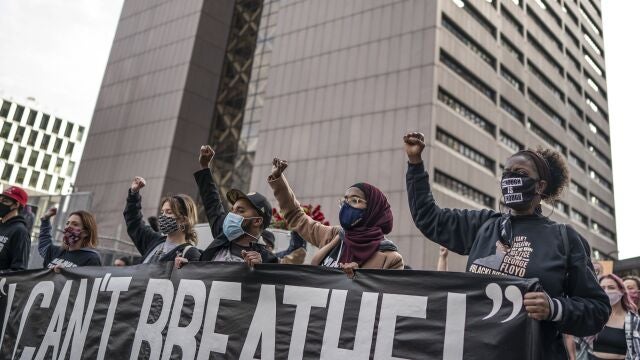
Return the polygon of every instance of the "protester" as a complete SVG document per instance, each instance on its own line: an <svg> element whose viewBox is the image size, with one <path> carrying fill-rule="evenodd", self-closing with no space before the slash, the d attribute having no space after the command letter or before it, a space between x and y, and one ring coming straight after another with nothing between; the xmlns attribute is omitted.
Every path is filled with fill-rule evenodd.
<svg viewBox="0 0 640 360"><path fill-rule="evenodd" d="M77 211L73 212L68 216L63 233L63 246L59 246L53 245L52 227L50 219L57 214L57 208L53 207L48 210L41 218L38 252L43 258L43 267L53 269L67 267L90 266L101 266L100 254L95 249L98 244L98 237L96 220L91 213L84 211Z"/></svg>
<svg viewBox="0 0 640 360"><path fill-rule="evenodd" d="M624 284L631 300L637 308L640 308L640 278L636 276L627 276L623 278Z"/></svg>
<svg viewBox="0 0 640 360"><path fill-rule="evenodd" d="M607 296L598 284L589 256L589 244L572 228L564 224L558 224L543 215L540 204L542 200L553 204L569 181L567 167L561 155L549 149L535 151L527 150L517 152L506 160L501 182L504 202L509 209L505 214L490 210L442 209L435 202L421 156L425 146L423 133L408 133L404 138L405 148L409 161L406 179L410 211L417 227L426 237L452 251L462 255L468 255L467 271L477 273L513 275L525 278L538 278L544 291L532 291L524 295L524 306L530 318L541 321L543 359L566 359L561 333L579 336L588 336L597 333L607 321L611 309ZM483 260L501 256L502 260L494 267L478 264ZM499 252L496 243L503 245L504 253Z"/></svg>
<svg viewBox="0 0 640 360"><path fill-rule="evenodd" d="M209 164L216 154L209 145L203 145L200 150L199 161L201 168L194 175L205 210L214 240L202 254L200 261L244 262L251 267L259 263L277 263L278 259L265 245L259 243L262 233L271 222L271 206L265 197L258 193L245 194L239 190L233 189L226 194L227 199L232 206L231 211L227 213L223 205L217 188L214 182ZM177 268L181 267L191 259L178 258L175 263Z"/></svg>
<svg viewBox="0 0 640 360"><path fill-rule="evenodd" d="M25 218L20 213L27 204L28 195L22 188L15 186L11 186L4 190L0 197L0 273L14 271L25 270L28 265L30 245L30 235L27 229L27 224Z"/></svg>
<svg viewBox="0 0 640 360"><path fill-rule="evenodd" d="M437 271L448 271L448 249L442 246L440 246L439 251L439 256L437 266Z"/></svg>
<svg viewBox="0 0 640 360"><path fill-rule="evenodd" d="M596 276L600 277L599 276L603 275L603 269L602 265L598 260L592 259L592 263Z"/></svg>
<svg viewBox="0 0 640 360"><path fill-rule="evenodd" d="M131 264L130 260L126 257L121 257L114 260L114 264L112 265L119 267L130 266Z"/></svg>
<svg viewBox="0 0 640 360"><path fill-rule="evenodd" d="M301 235L301 237L319 249L312 259L310 264L341 268L352 278L354 274L354 270L359 268L400 269L404 268L402 257L394 246L395 250L388 250L390 241L385 239L385 235L392 231L393 217L390 206L384 194L374 186L364 183L358 183L347 189L344 196L340 201L341 208L339 217L341 226L326 226L305 214L283 174L288 165L286 161L275 158L273 162L273 168L268 180L277 201L286 221L291 229Z"/></svg>
<svg viewBox="0 0 640 360"><path fill-rule="evenodd" d="M201 252L195 246L198 240L194 227L197 222L197 213L194 201L187 195L182 194L167 196L161 200L161 209L158 218L160 233L155 231L149 226L144 224L141 209L141 196L139 191L146 186L146 181L141 177L135 177L129 190L124 215L128 233L142 257L142 263L154 263L172 261L179 255L190 260L196 261L200 258Z"/></svg>

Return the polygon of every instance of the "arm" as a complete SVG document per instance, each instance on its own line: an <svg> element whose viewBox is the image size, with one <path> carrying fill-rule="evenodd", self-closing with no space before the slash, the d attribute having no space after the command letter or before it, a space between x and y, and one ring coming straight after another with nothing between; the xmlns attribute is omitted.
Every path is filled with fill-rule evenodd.
<svg viewBox="0 0 640 360"><path fill-rule="evenodd" d="M137 181L139 184L132 186L128 193L125 209L123 213L127 228L127 232L140 254L144 255L150 247L155 246L163 237L162 235L152 230L149 226L144 224L141 209L141 197L138 190L143 187L144 179L137 177L134 181L134 185Z"/></svg>
<svg viewBox="0 0 640 360"><path fill-rule="evenodd" d="M567 296L551 298L553 311L550 317L560 332L582 337L599 333L607 322L611 311L608 297L600 286L594 272L593 266L588 255L589 244L574 230L567 225L567 231L570 242L570 265L568 271Z"/></svg>
<svg viewBox="0 0 640 360"><path fill-rule="evenodd" d="M441 246L440 248L438 261L437 266L437 271L448 271L448 250L445 248Z"/></svg>
<svg viewBox="0 0 640 360"><path fill-rule="evenodd" d="M41 219L40 232L39 236L38 249L39 254L43 257L45 263L48 263L52 257L51 255L52 251L56 250L60 247L53 245L52 237L52 228L50 218L45 215Z"/></svg>
<svg viewBox="0 0 640 360"><path fill-rule="evenodd" d="M565 335L567 334L563 335L564 344L567 351L568 357L569 360L576 360L576 346L573 335Z"/></svg>
<svg viewBox="0 0 640 360"><path fill-rule="evenodd" d="M213 237L216 238L223 234L223 225L224 219L227 214L223 206L219 192L214 182L209 168L202 169L194 173L194 177L198 187L199 194L202 200Z"/></svg>

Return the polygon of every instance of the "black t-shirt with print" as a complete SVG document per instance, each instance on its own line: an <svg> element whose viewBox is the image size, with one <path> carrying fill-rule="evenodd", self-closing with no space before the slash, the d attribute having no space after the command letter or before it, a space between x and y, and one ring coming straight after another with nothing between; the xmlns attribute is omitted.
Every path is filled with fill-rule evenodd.
<svg viewBox="0 0 640 360"><path fill-rule="evenodd" d="M51 245L48 250L43 262L43 266L46 268L52 268L57 265L61 265L64 267L91 266L102 266L99 254L94 249L81 249L73 251L66 250L60 246Z"/></svg>

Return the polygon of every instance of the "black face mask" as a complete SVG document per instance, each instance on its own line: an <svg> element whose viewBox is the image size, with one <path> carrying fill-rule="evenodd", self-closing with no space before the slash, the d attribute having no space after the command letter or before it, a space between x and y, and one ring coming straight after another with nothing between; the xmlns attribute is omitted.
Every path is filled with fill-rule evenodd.
<svg viewBox="0 0 640 360"><path fill-rule="evenodd" d="M12 209L10 205L7 205L3 203L0 203L0 218L4 217L5 216L9 213L15 209Z"/></svg>
<svg viewBox="0 0 640 360"><path fill-rule="evenodd" d="M503 173L501 183L501 188L505 205L514 210L524 210L529 209L537 193L536 190L536 185L538 180L532 178L512 171L507 171Z"/></svg>

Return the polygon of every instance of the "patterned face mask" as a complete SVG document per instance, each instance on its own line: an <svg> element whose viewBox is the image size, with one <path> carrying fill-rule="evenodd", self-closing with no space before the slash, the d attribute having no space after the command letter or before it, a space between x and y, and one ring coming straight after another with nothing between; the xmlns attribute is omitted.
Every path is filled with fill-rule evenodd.
<svg viewBox="0 0 640 360"><path fill-rule="evenodd" d="M167 215L162 214L158 216L159 230L164 234L169 234L179 230L179 227L175 218L166 216Z"/></svg>
<svg viewBox="0 0 640 360"><path fill-rule="evenodd" d="M67 247L71 247L81 240L82 229L75 229L71 227L66 227L63 231L63 242Z"/></svg>
<svg viewBox="0 0 640 360"><path fill-rule="evenodd" d="M501 182L501 186L504 202L509 208L516 210L524 210L530 207L536 194L536 185L538 180L532 178L515 172L508 171L503 173Z"/></svg>

